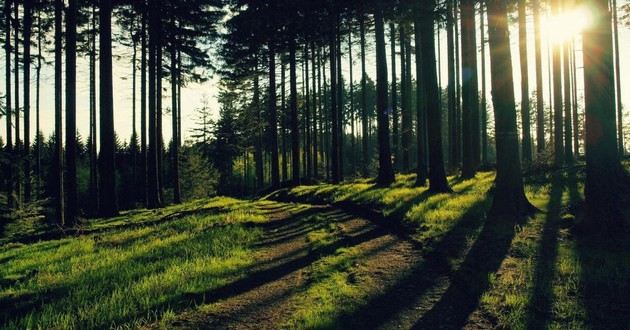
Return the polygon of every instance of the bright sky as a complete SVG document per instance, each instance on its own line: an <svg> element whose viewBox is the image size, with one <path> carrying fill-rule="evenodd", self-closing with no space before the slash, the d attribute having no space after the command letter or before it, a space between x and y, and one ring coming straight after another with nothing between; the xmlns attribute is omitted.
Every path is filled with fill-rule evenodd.
<svg viewBox="0 0 630 330"><path fill-rule="evenodd" d="M115 45L114 54L125 55L114 60L114 95L115 129L121 139L128 140L132 130L132 100L131 57L128 50L119 45ZM550 39L576 37L578 77L578 94L582 93L582 84L581 61L579 33L580 22L584 23L588 21L585 11L575 11L556 22L546 17L543 18L543 80L545 87L545 101L548 101L548 63L547 45ZM214 114L218 114L217 87L218 77L214 78L203 84L190 84L182 89L182 122L184 138L189 138L196 109L200 107L204 96L209 99L209 105ZM77 64L78 68L77 115L79 133L84 137L88 136L89 110L89 82L87 58L80 57ZM47 137L54 129L53 66L45 66L42 72L41 111L41 120L42 130ZM510 34L512 49L516 101L520 100L520 74L518 52L518 32L515 21ZM535 69L533 23L532 17L528 16L530 80L530 89L535 88ZM167 111L170 106L170 84L165 79L162 86L165 88L163 104L165 114L163 135L167 141L171 138L170 115ZM630 53L630 30L620 25L620 54ZM35 70L32 69L31 83L32 135L35 135ZM353 49L354 64L354 80L359 81L360 75L359 46ZM4 70L4 50L0 54L0 94L5 92ZM441 75L443 87L446 87L447 75L447 61L441 61ZM443 29L440 34L441 54L446 59L446 34ZM367 58L368 74L374 79L375 74L373 54ZM621 56L620 67L622 72L630 72L630 63L625 56ZM627 75L621 74L622 91L628 89ZM345 57L343 72L347 80L349 72L349 61ZM0 136L5 140L6 134L3 117L0 127ZM630 93L623 93L623 104L630 104ZM490 103L490 82L488 73L488 99ZM24 105L22 92L20 88L20 105ZM374 36L368 35L368 41L372 41ZM388 60L390 48L387 44ZM139 99L137 109L139 119ZM489 71L489 59L486 67ZM369 49L373 52L373 44ZM139 92L139 79L137 87Z"/></svg>

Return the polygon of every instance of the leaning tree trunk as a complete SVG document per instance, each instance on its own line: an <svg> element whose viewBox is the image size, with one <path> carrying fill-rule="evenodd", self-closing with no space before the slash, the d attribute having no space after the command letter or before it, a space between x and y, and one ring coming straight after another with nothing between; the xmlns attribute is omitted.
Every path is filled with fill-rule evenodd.
<svg viewBox="0 0 630 330"><path fill-rule="evenodd" d="M622 181L625 174L621 166L616 137L615 118L614 65L612 29L610 22L611 17L608 8L608 0L591 0L584 3L589 6L592 16L592 22L583 33L583 48L586 126L586 170L585 195L587 206L591 216L584 218L588 225L594 228L605 228L613 230L622 225L620 213L621 203L619 186L627 183L627 179Z"/></svg>
<svg viewBox="0 0 630 330"><path fill-rule="evenodd" d="M463 77L462 86L463 109L462 128L463 142L462 175L463 178L473 178L477 170L476 153L478 158L479 147L478 144L479 140L474 137L478 134L479 118L479 114L477 64L477 60L474 0L463 0L461 6L461 25L462 47L462 64L464 68L467 68Z"/></svg>
<svg viewBox="0 0 630 330"><path fill-rule="evenodd" d="M506 3L502 0L488 0L489 42L491 69L492 98L494 107L495 120L497 159L497 172L495 182L494 198L491 213L498 215L518 215L529 213L532 207L525 196L521 168L516 121L516 115L513 78L512 71L512 57L510 49Z"/></svg>
<svg viewBox="0 0 630 330"><path fill-rule="evenodd" d="M76 70L77 32L76 34L78 9L76 0L69 0L68 4L66 22L66 88L65 92L66 100L66 183L65 191L66 195L66 221L70 224L75 224L78 213L77 168L77 137L76 114Z"/></svg>
<svg viewBox="0 0 630 330"><path fill-rule="evenodd" d="M450 192L451 190L447 182L444 166L442 143L441 113L439 100L440 94L436 69L434 26L435 14L435 0L428 0L424 5L422 10L421 29L421 43L423 75L422 76L425 86L425 92L427 103L427 125L429 160L429 189L433 192Z"/></svg>
<svg viewBox="0 0 630 330"><path fill-rule="evenodd" d="M389 185L394 182L395 178L391 160L390 142L387 93L387 65L385 49L385 41L383 17L382 8L377 4L374 14L375 26L376 48L377 98L377 105L376 109L377 115L378 135L379 157L379 166L377 179L377 183L381 185Z"/></svg>

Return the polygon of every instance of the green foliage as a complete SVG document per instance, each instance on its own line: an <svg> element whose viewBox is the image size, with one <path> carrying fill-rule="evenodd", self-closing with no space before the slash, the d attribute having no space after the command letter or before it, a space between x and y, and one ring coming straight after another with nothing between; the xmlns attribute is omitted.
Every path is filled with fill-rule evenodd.
<svg viewBox="0 0 630 330"><path fill-rule="evenodd" d="M197 148L191 147L184 147L181 151L181 172L180 176L183 199L187 200L210 197L216 195L219 174L205 156L200 153Z"/></svg>

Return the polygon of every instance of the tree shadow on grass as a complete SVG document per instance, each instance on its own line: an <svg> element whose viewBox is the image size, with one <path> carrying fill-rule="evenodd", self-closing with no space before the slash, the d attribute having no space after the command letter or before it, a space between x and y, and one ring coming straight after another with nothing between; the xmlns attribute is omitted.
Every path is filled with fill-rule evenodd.
<svg viewBox="0 0 630 330"><path fill-rule="evenodd" d="M466 212L463 216L438 243L431 247L424 260L413 267L409 273L401 274L400 278L392 287L386 288L385 292L371 299L352 313L344 316L340 321L347 328L361 328L367 325L371 328L377 328L396 318L406 310L413 309L426 294L437 285L439 280L452 272L450 260L458 257L464 252L467 246L467 238L476 232L486 218L482 215L489 205L487 196L484 196Z"/></svg>
<svg viewBox="0 0 630 330"><path fill-rule="evenodd" d="M630 329L630 234L626 231L618 233L605 235L592 232L581 232L577 234L577 249L580 266L580 283L578 295L586 312L586 324L593 329Z"/></svg>
<svg viewBox="0 0 630 330"><path fill-rule="evenodd" d="M414 325L414 329L448 329L463 328L472 312L477 308L482 294L488 289L490 275L496 273L509 250L512 240L515 235L515 226L523 220L519 217L491 216L487 220L481 232L460 267L451 277L451 282L449 287L436 304Z"/></svg>
<svg viewBox="0 0 630 330"><path fill-rule="evenodd" d="M552 177L550 194L547 206L547 212L538 249L533 279L534 283L529 296L527 311L528 315L526 321L527 329L540 329L545 328L551 317L552 310L553 292L552 287L556 267L556 263L558 251L558 236L560 211L562 206L563 185L564 178L560 172L556 172Z"/></svg>

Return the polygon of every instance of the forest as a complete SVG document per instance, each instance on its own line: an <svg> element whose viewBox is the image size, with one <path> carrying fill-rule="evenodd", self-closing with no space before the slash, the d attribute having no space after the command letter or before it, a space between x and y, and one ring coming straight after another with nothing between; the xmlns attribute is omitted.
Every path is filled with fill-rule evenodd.
<svg viewBox="0 0 630 330"><path fill-rule="evenodd" d="M630 329L630 129L625 51L630 49L630 0L2 0L0 67L0 207L0 329L190 328L194 329Z"/></svg>

